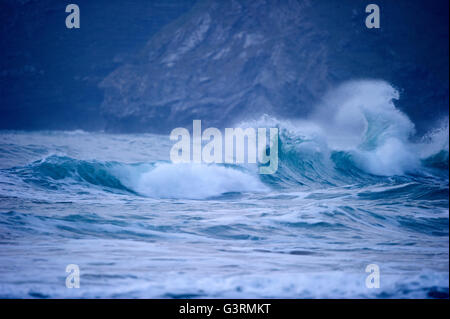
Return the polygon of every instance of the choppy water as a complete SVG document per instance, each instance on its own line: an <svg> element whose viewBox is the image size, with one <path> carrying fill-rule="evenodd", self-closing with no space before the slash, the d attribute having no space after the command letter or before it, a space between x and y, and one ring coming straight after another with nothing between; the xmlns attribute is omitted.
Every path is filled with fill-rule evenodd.
<svg viewBox="0 0 450 319"><path fill-rule="evenodd" d="M280 166L275 175L258 175L255 166L238 166L172 164L167 160L172 143L167 136L143 134L134 135L76 132L0 132L0 297L49 298L72 297L178 297L377 298L424 298L449 297L449 235L448 124L421 138L411 139L413 124L391 104L394 92L390 87L371 83L370 89L378 88L377 98L364 96L372 105L360 107L360 94L347 96L348 88L343 88L337 110L327 104L328 116L324 126L320 112L309 119L295 122L280 121L267 117L250 124L257 126L277 126L280 130ZM68 264L79 264L81 274L80 289L67 289L65 268ZM365 284L368 264L377 264L380 268L380 289L368 289ZM364 92L364 83L356 88Z"/></svg>

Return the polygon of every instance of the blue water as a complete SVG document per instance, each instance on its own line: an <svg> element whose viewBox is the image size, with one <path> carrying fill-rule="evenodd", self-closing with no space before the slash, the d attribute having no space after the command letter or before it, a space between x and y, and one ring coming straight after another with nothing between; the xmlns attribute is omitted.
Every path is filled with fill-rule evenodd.
<svg viewBox="0 0 450 319"><path fill-rule="evenodd" d="M449 298L449 233L448 119L424 136L415 136L413 123L393 105L397 92L384 82L362 82L345 85L330 95L311 117L281 121L270 115L240 126L279 127L279 168L275 175L259 175L256 165L222 165L174 164L169 161L169 151L173 144L166 135L139 134L125 135L76 131L0 132L0 297L43 298L87 297L152 298L198 297L203 298L267 298ZM67 264L77 264L80 269L80 289L65 288ZM366 267L376 263L380 269L380 289L366 288Z"/></svg>

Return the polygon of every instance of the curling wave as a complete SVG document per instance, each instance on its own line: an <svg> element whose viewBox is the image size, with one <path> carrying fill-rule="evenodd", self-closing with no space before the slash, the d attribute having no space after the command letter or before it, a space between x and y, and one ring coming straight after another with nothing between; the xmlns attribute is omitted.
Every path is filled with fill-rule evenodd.
<svg viewBox="0 0 450 319"><path fill-rule="evenodd" d="M407 116L395 107L394 101L399 98L398 92L388 83L381 81L358 81L345 84L328 94L323 101L308 118L296 120L280 120L266 115L255 121L240 123L239 127L279 127L279 169L274 175L257 175L257 168L250 165L233 166L219 165L175 164L160 160L136 163L77 159L61 154L47 156L28 165L0 170L4 179L9 175L11 180L18 176L23 183L54 191L62 190L79 193L97 191L123 193L155 198L178 198L201 199L214 197L229 193L264 192L285 189L312 189L348 185L363 185L391 182L393 177L405 184L420 177L432 176L448 182L448 118L438 127L419 139L415 134L414 125ZM156 144L165 142L166 136L152 136Z"/></svg>
<svg viewBox="0 0 450 319"><path fill-rule="evenodd" d="M256 121L241 123L242 127L256 126L261 127L278 127L280 132L279 143L279 157L280 167L276 175L262 177L273 183L286 186L299 185L317 186L322 185L338 185L362 182L378 182L382 179L394 176L433 175L448 177L448 119L442 120L442 125L419 139L415 135L414 125L407 116L395 107L394 100L399 98L398 92L385 81L358 81L348 83L329 93L309 118L300 120L279 120L267 115ZM439 170L429 170L434 167Z"/></svg>

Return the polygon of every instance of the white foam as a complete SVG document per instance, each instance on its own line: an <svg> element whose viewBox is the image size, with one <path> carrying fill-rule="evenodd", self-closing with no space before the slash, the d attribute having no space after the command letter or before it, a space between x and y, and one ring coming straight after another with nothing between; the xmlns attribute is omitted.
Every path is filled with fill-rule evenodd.
<svg viewBox="0 0 450 319"><path fill-rule="evenodd" d="M222 166L213 165L191 164L179 164L161 163L156 165L153 169L141 175L134 188L138 192L149 197L166 198L176 198L199 199L220 195L229 192L249 192L268 191L267 187L262 184L258 177L239 170Z"/></svg>
<svg viewBox="0 0 450 319"><path fill-rule="evenodd" d="M420 160L437 153L441 150L448 150L448 118L440 128L431 132L419 143L414 143L411 139L415 133L415 127L406 114L396 108L394 101L400 98L398 91L385 81L371 80L360 80L347 82L329 92L315 109L314 113L306 118L293 120L285 120L281 121L266 115L257 121L241 123L241 127L256 126L280 126L281 136L285 134L294 140L300 138L301 144L297 146L304 149L307 143L309 148L329 156L330 151L346 151L353 155L356 164L362 169L372 174L385 176L400 175L418 170L420 166Z"/></svg>
<svg viewBox="0 0 450 319"><path fill-rule="evenodd" d="M445 118L438 123L437 128L433 129L429 132L423 136L420 142L420 147L419 149L421 158L427 158L431 156L435 155L441 151L449 151L449 119Z"/></svg>

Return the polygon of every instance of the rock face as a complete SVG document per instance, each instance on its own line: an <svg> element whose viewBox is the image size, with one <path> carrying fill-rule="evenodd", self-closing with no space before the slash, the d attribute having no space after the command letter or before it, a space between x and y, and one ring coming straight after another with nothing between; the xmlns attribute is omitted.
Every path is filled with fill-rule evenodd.
<svg viewBox="0 0 450 319"><path fill-rule="evenodd" d="M264 113L288 114L300 104L306 107L327 85L326 49L321 41L313 41L321 36L304 18L303 10L309 5L305 2L291 1L243 1L203 1L188 16L174 24L152 39L135 62L126 64L108 76L102 83L107 92L103 105L105 113L120 121L135 121L152 129L171 129L173 125L187 125L194 119L201 119L212 125L228 124L232 121L242 117ZM310 71L314 70L315 79L310 77Z"/></svg>
<svg viewBox="0 0 450 319"><path fill-rule="evenodd" d="M125 130L166 132L177 126L189 126L193 119L200 119L209 126L222 126L266 113L280 117L299 117L309 112L329 88L347 80L363 78L383 79L398 87L403 95L399 106L414 118L430 120L430 113L445 115L448 102L448 73L441 68L448 65L448 46L443 43L448 34L448 25L443 27L442 20L448 19L448 13L441 12L443 3L423 11L423 5L417 1L378 1L382 11L381 29L366 29L364 22L366 1L246 0L231 0L223 1L201 0L192 10L154 36L140 53L107 76L99 85L106 91L102 108L110 130ZM418 104L425 105L428 111L420 110ZM432 52L428 49L434 42L436 51Z"/></svg>
<svg viewBox="0 0 450 319"><path fill-rule="evenodd" d="M365 24L367 0L136 0L121 1L97 0L77 0L81 13L81 29L69 30L65 27L66 3L52 0L0 0L0 129L64 129L106 130L116 132L167 132L175 127L192 125L192 119L201 119L205 125L224 126L265 113L279 117L300 117L312 110L327 90L345 81L368 78L388 81L400 90L401 98L398 104L423 131L436 119L448 115L448 58L448 0L376 0L381 10L381 29L366 29Z"/></svg>

